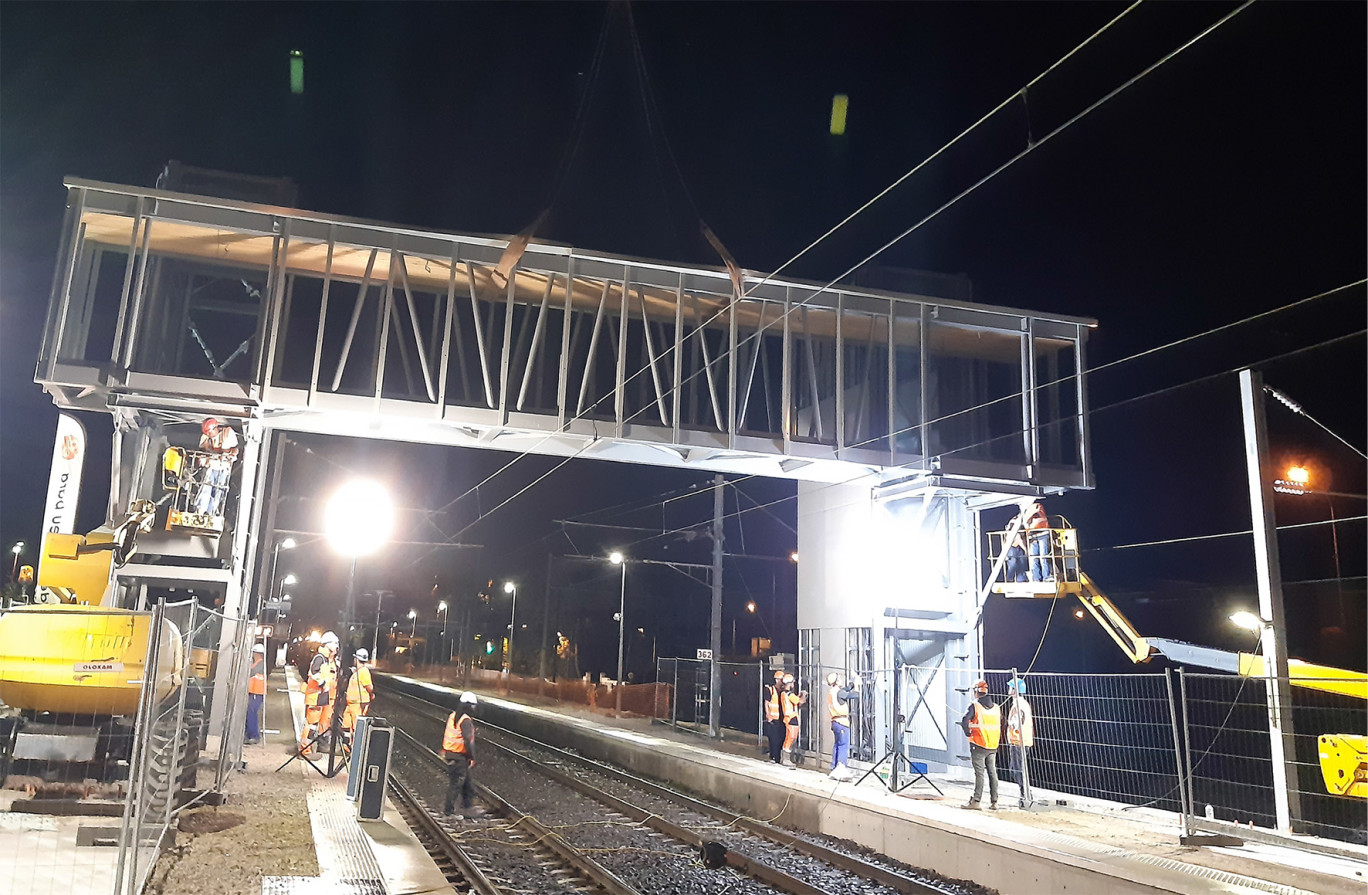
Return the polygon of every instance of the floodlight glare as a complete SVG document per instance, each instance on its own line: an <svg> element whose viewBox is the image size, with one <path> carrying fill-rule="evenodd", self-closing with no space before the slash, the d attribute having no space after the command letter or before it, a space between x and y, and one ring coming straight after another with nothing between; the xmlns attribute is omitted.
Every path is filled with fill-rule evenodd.
<svg viewBox="0 0 1368 895"><path fill-rule="evenodd" d="M505 583L504 588L504 592L510 594L514 593L515 589L515 584L510 581Z"/></svg>
<svg viewBox="0 0 1368 895"><path fill-rule="evenodd" d="M609 558L613 564L622 564L624 561L624 555L620 552L614 551Z"/></svg>
<svg viewBox="0 0 1368 895"><path fill-rule="evenodd" d="M1287 470L1286 475L1287 479L1296 484L1304 486L1308 484L1310 479L1310 473L1308 469L1302 466L1292 466Z"/></svg>
<svg viewBox="0 0 1368 895"><path fill-rule="evenodd" d="M297 542L292 538L286 538L280 542L279 547L287 550L295 548L297 546Z"/></svg>
<svg viewBox="0 0 1368 895"><path fill-rule="evenodd" d="M1230 621L1238 627L1252 631L1260 631L1264 626L1264 621L1257 615L1251 612L1244 610L1236 612L1229 616Z"/></svg>
<svg viewBox="0 0 1368 895"><path fill-rule="evenodd" d="M285 585L292 585L298 583L298 579L293 573L289 573L282 579L281 583Z"/></svg>
<svg viewBox="0 0 1368 895"><path fill-rule="evenodd" d="M387 540L392 530L394 511L389 495L380 484L367 480L353 480L340 488L328 502L325 526L330 543L340 553L354 557L373 553Z"/></svg>

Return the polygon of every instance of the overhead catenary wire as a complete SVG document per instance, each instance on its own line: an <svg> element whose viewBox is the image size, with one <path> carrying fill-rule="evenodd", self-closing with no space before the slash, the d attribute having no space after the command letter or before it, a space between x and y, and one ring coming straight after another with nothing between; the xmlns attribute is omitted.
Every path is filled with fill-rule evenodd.
<svg viewBox="0 0 1368 895"><path fill-rule="evenodd" d="M1191 38L1033 142L966 188L809 295L783 309L773 321L763 322L745 341L758 338L766 330L783 322L795 311L807 307L812 300L825 293L852 273L907 237L991 180L1027 156L1208 35L1252 4L1254 0L1247 1ZM728 303L698 325L698 329L732 312L736 304L751 293L746 292L739 296L734 295ZM727 347L713 360L714 364L732 355L732 349ZM623 422L636 418L650 408L644 406ZM697 378L703 371L695 371L680 386ZM623 384L642 374L644 369L631 374ZM665 357L676 349L671 345L660 357ZM672 385L667 394L674 394Z"/></svg>

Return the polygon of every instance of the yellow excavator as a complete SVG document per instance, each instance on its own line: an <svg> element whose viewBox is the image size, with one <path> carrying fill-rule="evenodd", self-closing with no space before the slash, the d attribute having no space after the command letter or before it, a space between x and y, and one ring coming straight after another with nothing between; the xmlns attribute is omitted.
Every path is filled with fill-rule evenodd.
<svg viewBox="0 0 1368 895"><path fill-rule="evenodd" d="M1080 566L1077 531L1072 528L1025 529L1026 513L1019 514L1004 532L990 532L990 548L995 559L990 577L992 592L1011 598L1059 599L1074 596L1132 662L1143 663L1160 654L1172 661L1209 668L1250 678L1266 678L1267 672L1262 655L1206 647L1176 640L1142 636ZM1326 789L1329 794L1368 800L1368 734L1320 734L1318 741L1319 762ZM1289 683L1293 686L1332 693L1368 701L1368 674L1288 659ZM1029 581L1029 561L1038 560L1053 580ZM1032 538L1042 545L1039 556L1026 555Z"/></svg>

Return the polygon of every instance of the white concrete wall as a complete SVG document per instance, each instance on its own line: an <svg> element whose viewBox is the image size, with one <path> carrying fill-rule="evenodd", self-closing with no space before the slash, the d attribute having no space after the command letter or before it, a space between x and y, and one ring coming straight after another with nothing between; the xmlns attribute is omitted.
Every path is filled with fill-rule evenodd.
<svg viewBox="0 0 1368 895"><path fill-rule="evenodd" d="M824 666L845 666L845 628L869 628L873 636L876 669L893 669L892 643L895 637L919 639L916 664L946 666L950 685L962 680L966 670L980 667L980 639L975 625L978 614L977 518L965 505L963 492L932 492L889 502L875 502L870 484L831 485L799 483L797 627L818 629L820 660ZM931 702L939 715L936 726L949 733L944 759L949 763L968 751L955 724L967 704L952 691ZM876 749L882 749L889 738L888 723L892 713L891 693L877 693ZM829 722L824 709L818 712L822 751L830 752ZM884 615L887 608L916 611L923 618L897 618Z"/></svg>

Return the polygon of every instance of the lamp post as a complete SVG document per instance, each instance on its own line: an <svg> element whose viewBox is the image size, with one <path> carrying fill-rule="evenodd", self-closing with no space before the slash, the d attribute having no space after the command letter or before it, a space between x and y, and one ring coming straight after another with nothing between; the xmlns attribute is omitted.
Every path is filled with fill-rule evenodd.
<svg viewBox="0 0 1368 895"><path fill-rule="evenodd" d="M615 688L616 697L615 702L615 711L620 714L621 708L621 696L624 677L624 634L625 612L625 579L627 564L625 556L621 552L615 551L608 557L612 563L621 567L620 590L620 604L618 616L619 634L617 670L617 684Z"/></svg>
<svg viewBox="0 0 1368 895"><path fill-rule="evenodd" d="M275 543L272 552L271 577L269 580L274 581L278 572L278 557L281 549L289 550L296 548L297 542L292 538L288 537ZM268 602L274 598L273 593L268 592L267 598Z"/></svg>
<svg viewBox="0 0 1368 895"><path fill-rule="evenodd" d="M11 578L13 580L17 580L18 574L19 559L26 549L26 543L22 540L16 542L11 549L13 556L13 560Z"/></svg>
<svg viewBox="0 0 1368 895"><path fill-rule="evenodd" d="M449 658L445 651L446 639L447 604L444 600L439 602L437 611L441 618L440 647L440 654L443 655L443 664L445 664Z"/></svg>
<svg viewBox="0 0 1368 895"><path fill-rule="evenodd" d="M293 585L297 583L299 579L292 573L288 573L278 580L276 587L271 595L273 601L276 602L278 607L280 601L284 599L284 595L283 590L285 585ZM279 617L279 608L275 608L275 620L278 621Z"/></svg>
<svg viewBox="0 0 1368 895"><path fill-rule="evenodd" d="M513 669L513 639L515 630L516 618L516 600L517 588L515 583L511 581L507 581L504 585L504 592L512 595L512 603L508 639L507 673L511 676Z"/></svg>

